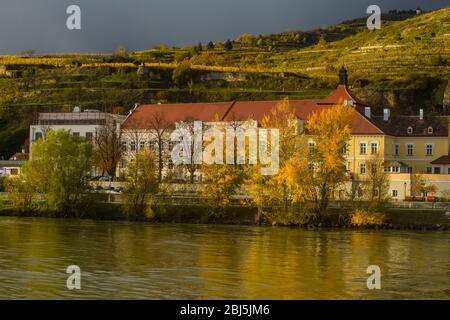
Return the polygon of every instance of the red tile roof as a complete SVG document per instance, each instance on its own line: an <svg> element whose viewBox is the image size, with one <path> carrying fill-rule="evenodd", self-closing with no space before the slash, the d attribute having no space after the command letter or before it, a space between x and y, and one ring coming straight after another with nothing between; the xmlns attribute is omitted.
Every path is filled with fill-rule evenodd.
<svg viewBox="0 0 450 320"><path fill-rule="evenodd" d="M206 122L218 119L223 121L240 120L246 120L250 118L254 120L261 121L264 115L269 113L272 108L280 101L277 100L273 101L243 101L212 103L190 103L140 105L127 118L123 124L123 129L144 129L152 127L148 124L152 121L153 116L158 113L162 114L167 121L171 123L186 120L197 120ZM346 86L341 85L325 99L293 100L289 101L299 119L307 120L311 114L331 107L346 100L352 99L358 104L364 105L351 95ZM383 131L358 112L356 112L352 133L355 134L384 135Z"/></svg>
<svg viewBox="0 0 450 320"><path fill-rule="evenodd" d="M356 97L349 91L347 86L343 85L339 85L337 89L332 92L329 96L319 102L319 104L338 104L348 100L353 100L357 105L366 106L363 102Z"/></svg>
<svg viewBox="0 0 450 320"><path fill-rule="evenodd" d="M160 104L140 105L127 117L122 126L125 129L147 129L151 127L152 117L157 114L162 115L165 120L170 123L175 123L179 121L194 120L203 121L205 122L223 118L230 107L232 106L233 102L220 102L216 103L189 103L167 104Z"/></svg>
<svg viewBox="0 0 450 320"><path fill-rule="evenodd" d="M431 164L440 165L446 165L450 164L450 156L448 155L444 155L446 156L441 156L441 157L431 162Z"/></svg>

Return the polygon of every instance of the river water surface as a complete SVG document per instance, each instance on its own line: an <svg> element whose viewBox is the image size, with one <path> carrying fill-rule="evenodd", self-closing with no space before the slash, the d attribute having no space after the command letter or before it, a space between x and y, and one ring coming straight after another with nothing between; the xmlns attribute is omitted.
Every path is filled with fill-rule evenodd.
<svg viewBox="0 0 450 320"><path fill-rule="evenodd" d="M88 221L0 217L0 299L249 299L426 299L430 298L450 299L450 232L384 231L357 231L343 230L311 231L294 228L205 225L179 225L120 222ZM68 290L66 286L67 275L66 268L70 265L78 265L81 269L81 290ZM378 265L381 270L382 290L368 290L366 269L370 265Z"/></svg>

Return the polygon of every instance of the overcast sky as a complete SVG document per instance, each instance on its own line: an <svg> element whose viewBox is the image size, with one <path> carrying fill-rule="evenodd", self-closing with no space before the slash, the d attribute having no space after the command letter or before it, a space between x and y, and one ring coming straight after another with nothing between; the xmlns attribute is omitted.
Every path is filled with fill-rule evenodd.
<svg viewBox="0 0 450 320"><path fill-rule="evenodd" d="M232 39L243 33L259 34L281 32L291 30L304 30L334 24L347 19L365 16L367 7L372 4L378 4L383 12L393 9L414 9L418 7L428 10L448 6L448 0L266 0L0 0L0 54L17 53L31 49L41 53L48 52L113 52L117 46L122 45L132 51L150 48L165 43L171 46L181 46L214 40ZM68 30L66 26L67 15L66 10L68 6L74 4L81 7L81 30Z"/></svg>

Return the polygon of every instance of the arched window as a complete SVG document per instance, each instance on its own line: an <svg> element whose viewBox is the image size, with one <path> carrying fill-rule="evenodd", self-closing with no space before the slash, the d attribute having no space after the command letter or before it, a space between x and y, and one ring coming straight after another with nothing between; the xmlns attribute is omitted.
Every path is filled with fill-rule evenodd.
<svg viewBox="0 0 450 320"><path fill-rule="evenodd" d="M407 129L407 134L413 134L413 129L410 125Z"/></svg>
<svg viewBox="0 0 450 320"><path fill-rule="evenodd" d="M428 134L433 134L433 131L434 133L433 127L429 126L431 127L428 127Z"/></svg>

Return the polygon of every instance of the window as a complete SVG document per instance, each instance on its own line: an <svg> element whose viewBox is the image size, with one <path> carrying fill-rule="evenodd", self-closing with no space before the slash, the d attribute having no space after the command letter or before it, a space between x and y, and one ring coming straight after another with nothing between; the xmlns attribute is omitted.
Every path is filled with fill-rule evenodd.
<svg viewBox="0 0 450 320"><path fill-rule="evenodd" d="M365 155L366 153L366 143L360 143L360 153L361 155Z"/></svg>
<svg viewBox="0 0 450 320"><path fill-rule="evenodd" d="M371 154L377 154L378 152L378 143L371 143Z"/></svg>
<svg viewBox="0 0 450 320"><path fill-rule="evenodd" d="M132 152L136 151L136 143L135 141L131 141L130 144L130 151L132 151Z"/></svg>
<svg viewBox="0 0 450 320"><path fill-rule="evenodd" d="M398 197L398 190L392 190L392 196L394 197Z"/></svg>
<svg viewBox="0 0 450 320"><path fill-rule="evenodd" d="M91 132L86 132L85 136L87 140L92 141L93 139L93 133Z"/></svg>
<svg viewBox="0 0 450 320"><path fill-rule="evenodd" d="M314 152L314 148L315 146L313 142L309 142L308 145L309 154L312 154Z"/></svg>
<svg viewBox="0 0 450 320"><path fill-rule="evenodd" d="M343 147L343 153L344 155L348 155L349 151L349 145L347 144L346 143Z"/></svg>
<svg viewBox="0 0 450 320"><path fill-rule="evenodd" d="M412 144L408 144L407 147L407 155L409 156L413 156L414 152L414 145Z"/></svg>
<svg viewBox="0 0 450 320"><path fill-rule="evenodd" d="M36 132L35 135L35 141L40 140L38 139L42 139L43 136L41 132Z"/></svg>
<svg viewBox="0 0 450 320"><path fill-rule="evenodd" d="M122 168L126 168L127 164L126 160L122 159L120 163L120 167Z"/></svg>
<svg viewBox="0 0 450 320"><path fill-rule="evenodd" d="M173 150L174 146L175 146L175 142L171 141L170 140L168 145L169 147L169 151Z"/></svg>
<svg viewBox="0 0 450 320"><path fill-rule="evenodd" d="M360 174L363 175L366 173L366 165L363 163L361 163L360 166Z"/></svg>
<svg viewBox="0 0 450 320"><path fill-rule="evenodd" d="M434 170L434 174L440 174L441 172L441 168L439 167L435 167Z"/></svg>
<svg viewBox="0 0 450 320"><path fill-rule="evenodd" d="M145 149L146 141L140 141L140 150L141 150Z"/></svg>
<svg viewBox="0 0 450 320"><path fill-rule="evenodd" d="M150 140L148 144L149 145L149 149L152 150L156 150L156 141L154 140Z"/></svg>
<svg viewBox="0 0 450 320"><path fill-rule="evenodd" d="M346 167L346 171L350 171L351 165L351 163L350 162L346 162L345 167Z"/></svg>
<svg viewBox="0 0 450 320"><path fill-rule="evenodd" d="M377 164L372 164L371 167L371 171L374 176L377 172L378 170L378 168Z"/></svg>
<svg viewBox="0 0 450 320"><path fill-rule="evenodd" d="M426 169L426 173L429 174L433 173L432 172L432 168L431 167L427 167Z"/></svg>
<svg viewBox="0 0 450 320"><path fill-rule="evenodd" d="M125 152L127 151L127 143L128 142L124 141L122 143L122 151Z"/></svg>
<svg viewBox="0 0 450 320"><path fill-rule="evenodd" d="M433 145L431 144L426 144L426 155L429 156L433 155Z"/></svg>
<svg viewBox="0 0 450 320"><path fill-rule="evenodd" d="M433 134L433 132L434 132L432 127L428 127L428 134Z"/></svg>
<svg viewBox="0 0 450 320"><path fill-rule="evenodd" d="M168 165L169 169L173 169L174 165L172 159L169 159L169 161Z"/></svg>
<svg viewBox="0 0 450 320"><path fill-rule="evenodd" d="M413 129L411 126L407 128L407 134L411 135L412 133L413 135Z"/></svg>
<svg viewBox="0 0 450 320"><path fill-rule="evenodd" d="M393 155L395 156L399 156L400 146L399 144L394 144L393 149Z"/></svg>
<svg viewBox="0 0 450 320"><path fill-rule="evenodd" d="M413 168L412 167L408 167L407 170L408 173L411 174L413 173Z"/></svg>
<svg viewBox="0 0 450 320"><path fill-rule="evenodd" d="M80 133L78 132L73 132L73 136L78 137L80 136Z"/></svg>
<svg viewBox="0 0 450 320"><path fill-rule="evenodd" d="M392 172L395 173L399 173L400 171L400 167L396 166L393 166L392 168Z"/></svg>

